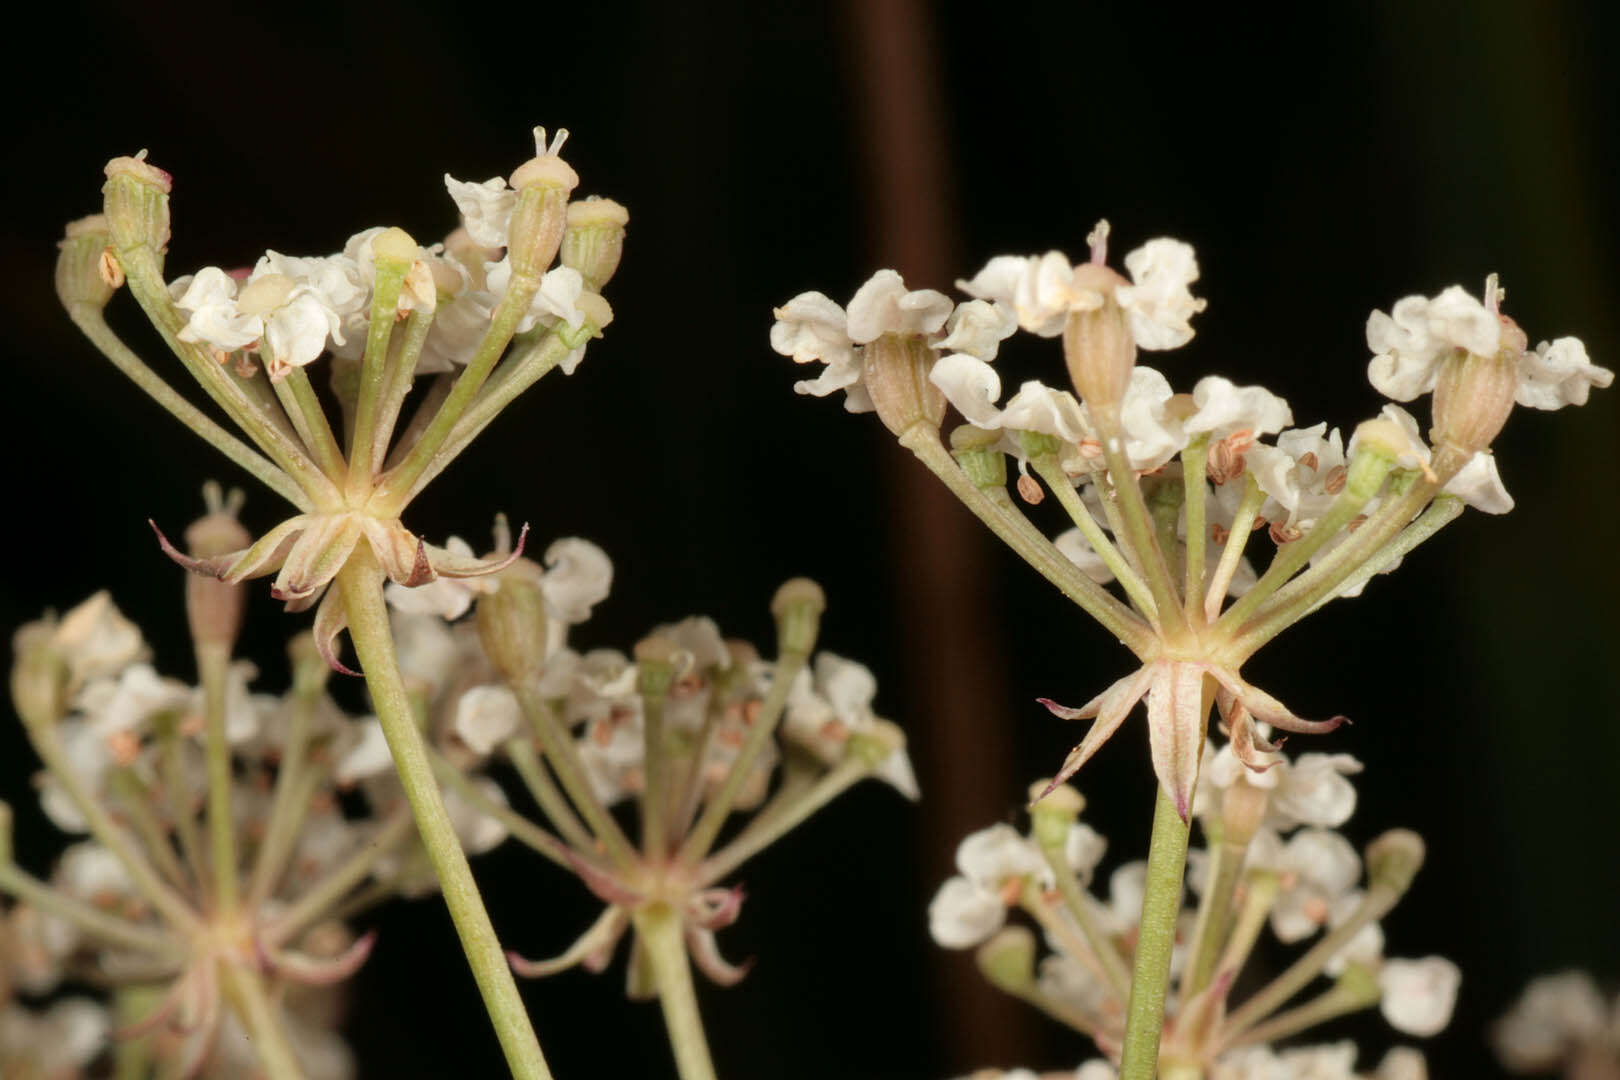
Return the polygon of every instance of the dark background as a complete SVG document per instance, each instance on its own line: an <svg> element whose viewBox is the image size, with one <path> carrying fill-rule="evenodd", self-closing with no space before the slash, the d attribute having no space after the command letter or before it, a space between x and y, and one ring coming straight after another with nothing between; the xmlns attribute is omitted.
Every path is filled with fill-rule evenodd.
<svg viewBox="0 0 1620 1080"><path fill-rule="evenodd" d="M654 623L701 611L768 647L768 596L786 576L812 574L831 595L822 644L877 671L880 709L907 729L927 797L915 808L875 785L858 789L744 870L750 900L723 947L759 963L738 989L699 991L722 1075L940 1077L988 1064L1072 1067L1090 1047L983 988L969 958L930 945L923 911L964 832L1016 814L1026 782L1051 770L1076 737L1031 699L1083 700L1125 670L1127 656L949 503L874 421L792 393L793 365L767 348L771 306L812 287L843 301L877 266L898 265L913 285L945 288L998 252L1079 251L1096 217L1112 219L1117 253L1164 233L1196 245L1209 304L1190 347L1152 360L1183 390L1211 370L1287 395L1299 422L1350 425L1376 411L1362 332L1368 310L1498 270L1530 340L1577 333L1598 363L1616 366L1617 17L1599 2L1319 5L1271 18L1158 6L733 3L429 6L260 14L141 5L49 5L54 35L14 39L4 241L10 462L1 623L10 627L106 586L142 622L168 672L189 673L178 570L156 552L143 520L183 526L207 477L238 478L79 340L52 296L49 276L61 223L98 209L102 163L143 146L176 177L170 271L250 263L264 249L321 253L369 224L400 224L427 242L455 224L440 178L504 175L529 154L531 125L568 126L582 193L612 194L632 210L625 262L608 291L618 319L572 379L554 375L521 401L413 507L407 524L434 539L453 531L481 543L494 510L534 523L537 539L583 534L615 557L615 592L575 640L624 647ZM1492 1074L1482 1031L1531 975L1569 965L1618 974L1615 770L1620 754L1614 459L1620 401L1611 390L1582 410L1515 416L1498 444L1501 472L1519 507L1501 520L1471 513L1358 599L1337 604L1260 655L1248 673L1308 716L1344 712L1358 722L1311 747L1351 751L1367 763L1352 840L1405 824L1429 838L1430 864L1385 926L1392 955L1449 955L1466 973L1454 1023L1427 1046L1438 1077ZM423 902L379 911L380 947L358 980L350 1032L371 1076L497 1075L500 1060L440 906ZM602 977L573 973L523 989L559 1077L671 1075L656 1008L622 1000L622 961ZM476 863L505 943L533 956L558 951L591 921L595 904L576 883L513 844ZM1078 779L1116 863L1143 855L1152 791L1142 723L1133 721ZM298 625L257 588L243 647L282 686L281 641ZM1003 353L1004 382L1062 378L1056 348L1031 341ZM23 805L32 758L8 736L0 782ZM1329 1030L1360 1038L1368 1068L1393 1035L1376 1015ZM115 320L163 371L158 345L123 296ZM24 808L22 849L42 867L55 838ZM282 508L248 480L250 527L273 524Z"/></svg>

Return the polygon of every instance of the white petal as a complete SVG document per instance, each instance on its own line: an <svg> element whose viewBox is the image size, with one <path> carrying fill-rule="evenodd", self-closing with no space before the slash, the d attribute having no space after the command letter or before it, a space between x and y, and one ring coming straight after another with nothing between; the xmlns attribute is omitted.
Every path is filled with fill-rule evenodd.
<svg viewBox="0 0 1620 1080"><path fill-rule="evenodd" d="M1277 789L1268 804L1268 814L1274 827L1284 829L1300 824L1329 828L1337 827L1349 819L1356 807L1356 790L1345 777L1362 771L1362 764L1350 754L1305 753L1294 761L1270 770L1280 774Z"/></svg>
<svg viewBox="0 0 1620 1080"><path fill-rule="evenodd" d="M1057 550L1077 566L1089 577L1100 584L1106 584L1114 579L1114 575L1100 556L1092 547L1078 528L1072 528L1055 537L1054 544Z"/></svg>
<svg viewBox="0 0 1620 1080"><path fill-rule="evenodd" d="M1017 315L1008 305L980 300L971 300L958 305L946 324L947 334L935 347L942 353L951 352L966 353L988 362L996 357L1000 343L1017 330Z"/></svg>
<svg viewBox="0 0 1620 1080"><path fill-rule="evenodd" d="M956 855L956 866L967 879L988 890L997 890L1008 878L1038 875L1047 869L1044 858L1033 843L1006 824L999 824L971 834L960 843Z"/></svg>
<svg viewBox="0 0 1620 1080"><path fill-rule="evenodd" d="M343 785L353 784L359 780L383 774L392 769L392 758L379 721L372 716L356 721L351 727L353 742L339 759L335 774L336 780Z"/></svg>
<svg viewBox="0 0 1620 1080"><path fill-rule="evenodd" d="M1188 435L1208 434L1213 441L1244 430L1257 435L1278 432L1292 422L1292 413L1286 401L1260 386L1239 387L1221 376L1207 376L1196 384L1193 394L1197 412L1183 423Z"/></svg>
<svg viewBox="0 0 1620 1080"><path fill-rule="evenodd" d="M773 350L790 357L798 364L820 360L830 363L847 358L851 353L852 343L847 332L847 320L844 309L820 292L807 292L795 297L774 312L776 320L770 332L770 340Z"/></svg>
<svg viewBox="0 0 1620 1080"><path fill-rule="evenodd" d="M1116 299L1128 313L1133 335L1139 347L1151 350L1171 349L1186 344L1194 335L1188 319L1207 306L1207 300L1192 298L1188 286L1200 276L1195 256L1191 245L1168 238L1156 238L1126 255L1124 262L1135 284L1116 288Z"/></svg>
<svg viewBox="0 0 1620 1080"><path fill-rule="evenodd" d="M945 882L930 903L928 911L930 932L936 942L946 948L962 949L978 945L994 934L1005 922L1006 909L998 896L961 877L952 877Z"/></svg>
<svg viewBox="0 0 1620 1080"><path fill-rule="evenodd" d="M1468 505L1490 514L1503 514L1512 510L1515 504L1510 494L1506 491L1498 473L1495 456L1490 451L1478 451L1444 487L1445 492L1459 497Z"/></svg>
<svg viewBox="0 0 1620 1080"><path fill-rule="evenodd" d="M943 393L947 400L969 422L983 428L994 429L1000 426L1001 412L995 404L1001 393L1000 379L994 368L980 358L962 353L946 355L935 363L928 378Z"/></svg>
<svg viewBox="0 0 1620 1080"><path fill-rule="evenodd" d="M469 748L479 755L488 755L517 731L521 721L521 712L515 693L505 686L485 685L470 688L458 700L453 725L454 731Z"/></svg>
<svg viewBox="0 0 1620 1080"><path fill-rule="evenodd" d="M603 550L591 542L578 538L566 538L554 542L545 553L544 562L547 569L541 584L548 610L553 617L571 625L586 622L593 606L607 597L612 584L612 564Z"/></svg>
<svg viewBox="0 0 1620 1080"><path fill-rule="evenodd" d="M1461 976L1460 970L1450 961L1436 955L1419 960L1388 959L1378 974L1382 992L1381 1011L1392 1026L1408 1034L1424 1037L1436 1035L1449 1023L1455 1004Z"/></svg>
<svg viewBox="0 0 1620 1080"><path fill-rule="evenodd" d="M445 184L461 215L469 235L482 247L500 248L506 246L509 221L517 199L517 191L508 188L503 177L495 177L480 183L459 181L447 173L444 177Z"/></svg>
<svg viewBox="0 0 1620 1080"><path fill-rule="evenodd" d="M1575 337L1563 337L1550 342L1544 342L1521 356L1518 388L1516 398L1519 404L1543 410L1553 410L1569 405L1585 405L1591 387L1606 388L1613 382L1613 372L1590 363L1584 344Z"/></svg>

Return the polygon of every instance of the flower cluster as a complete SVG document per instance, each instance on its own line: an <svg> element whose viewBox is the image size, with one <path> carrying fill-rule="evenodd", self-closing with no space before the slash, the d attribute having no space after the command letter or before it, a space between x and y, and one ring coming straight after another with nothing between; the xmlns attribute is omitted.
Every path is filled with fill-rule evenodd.
<svg viewBox="0 0 1620 1080"><path fill-rule="evenodd" d="M242 588L190 578L188 604L201 685L164 676L152 668L141 632L104 593L17 632L12 687L17 712L45 767L38 780L41 808L53 823L76 840L62 853L48 881L33 877L12 860L8 842L0 859L0 891L17 899L6 918L6 968L29 993L49 993L64 979L108 990L117 998L119 1052L189 1077L206 1067L215 1074L299 1062L305 1076L337 1079L354 1075L352 1056L333 1027L335 988L367 959L374 938L354 935L343 920L382 899L434 887L386 750L375 746L375 721L346 717L324 692L329 669L307 634L293 640L294 686L282 696L253 691L254 666L231 658ZM13 1009L0 1043L39 1041L43 1076L86 1063L99 1053L114 1026L99 1007L72 998L39 1017ZM210 514L187 531L195 544L241 528L215 489ZM470 843L505 831L468 805L458 813Z"/></svg>
<svg viewBox="0 0 1620 1080"><path fill-rule="evenodd" d="M1542 409L1580 403L1613 375L1589 362L1579 340L1564 337L1530 351L1524 333L1499 311L1500 293L1493 277L1481 302L1455 286L1433 300L1410 296L1367 323L1373 385L1401 402L1432 391L1434 424L1427 438L1414 417L1393 403L1345 436L1325 423L1298 427L1287 402L1264 388L1207 375L1182 394L1157 370L1137 363L1137 350L1173 350L1192 339L1191 317L1206 306L1190 292L1200 270L1190 245L1161 237L1125 256L1128 278L1107 267L1107 222L1090 235L1090 258L1077 266L1061 253L997 257L959 287L972 298L958 305L932 290L910 291L893 271L881 271L857 291L846 312L820 293L804 293L777 310L770 343L797 362L823 361L825 374L796 388L820 396L842 388L852 411L871 409L987 525L1134 652L1143 666L1078 709L1047 704L1058 716L1096 721L1053 780L1060 783L1082 765L1145 697L1156 776L1185 820L1195 787L1211 695L1242 762L1253 767L1273 746L1255 735L1257 721L1288 732L1324 733L1343 719L1306 722L1242 678L1239 667L1276 633L1336 597L1351 596L1468 506L1498 514L1512 508L1489 447L1515 402ZM1005 401L993 362L1000 342L1016 330L1061 341L1075 394L1032 379ZM1006 491L1008 457L1018 464L1018 495L1031 504L1055 494L1075 528L1051 540L1027 518ZM1251 533L1263 529L1277 549L1258 575L1248 563ZM966 420L943 446L938 433L948 403Z"/></svg>
<svg viewBox="0 0 1620 1080"><path fill-rule="evenodd" d="M1607 1080L1620 1075L1620 995L1605 994L1589 974L1575 969L1534 978L1506 1014L1497 1021L1492 1032L1492 1044L1502 1065L1512 1073L1557 1074L1573 1080Z"/></svg>
<svg viewBox="0 0 1620 1080"><path fill-rule="evenodd" d="M1436 1035L1449 1020L1460 980L1456 966L1436 956L1413 961L1385 957L1379 922L1406 890L1424 855L1417 836L1397 829L1372 842L1364 860L1337 830L1353 812L1356 793L1347 778L1361 769L1349 755L1270 756L1264 773L1247 769L1229 746L1210 748L1194 806L1207 846L1192 856L1189 880L1197 900L1180 911L1171 959L1175 985L1168 997L1159 1075L1255 1080L1287 1075L1353 1080L1356 1052L1350 1043L1274 1051L1269 1045L1343 1014L1377 1005L1395 1029L1416 1037ZM1148 864L1127 862L1109 875L1106 893L1089 891L1107 844L1079 815L1084 802L1073 788L1062 784L1033 806L1027 836L1001 824L966 837L957 851L958 875L943 884L929 907L930 930L937 943L953 949L978 948L979 967L994 984L1093 1039L1104 1054L1117 1060L1131 985L1129 963L1136 946ZM1278 941L1292 946L1317 938L1309 950L1268 985L1237 1002L1229 999L1265 927ZM1381 1065L1377 1077L1423 1077L1421 1056L1408 1050ZM1025 927L1004 925L1012 909L1021 910L1041 929L1050 952L1037 962L1037 940ZM1114 1077L1113 1066L1101 1060L1083 1066L1079 1076ZM1332 983L1302 1003L1287 1007L1296 996L1324 976Z"/></svg>
<svg viewBox="0 0 1620 1080"><path fill-rule="evenodd" d="M488 578L388 590L402 672L427 721L440 781L501 821L515 838L571 873L607 905L599 919L559 957L537 963L511 954L512 967L522 976L550 975L574 966L605 969L627 929L637 933L628 980L632 996L648 996L666 986L671 966L690 962L716 983L732 985L748 970L723 958L714 933L739 917L744 891L722 884L741 864L854 783L875 776L916 799L916 783L899 729L872 711L877 684L866 667L827 652L812 655L824 599L817 585L801 578L781 586L772 605L778 628L778 656L768 661L749 643L724 637L713 620L698 615L655 628L628 653L606 647L577 651L568 638L610 591L613 565L597 546L573 537L553 543L540 564L520 557ZM487 774L511 772L545 815L540 823L515 813ZM613 810L634 802L642 834L634 842ZM718 848L715 842L736 814L752 817ZM499 522L495 558L503 557L510 538Z"/></svg>

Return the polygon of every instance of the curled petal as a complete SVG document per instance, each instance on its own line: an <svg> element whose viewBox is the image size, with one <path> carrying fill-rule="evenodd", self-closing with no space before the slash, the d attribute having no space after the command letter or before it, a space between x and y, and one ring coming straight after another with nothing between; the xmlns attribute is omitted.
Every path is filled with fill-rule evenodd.
<svg viewBox="0 0 1620 1080"><path fill-rule="evenodd" d="M148 518L148 523L156 535L163 553L176 563L189 571L205 576L222 577L233 561L248 550L210 558L194 558L181 551L172 544L153 519Z"/></svg>
<svg viewBox="0 0 1620 1080"><path fill-rule="evenodd" d="M305 529L291 547L272 586L272 596L279 600L294 601L311 599L335 577L351 555L363 532L363 523L350 514L323 516Z"/></svg>
<svg viewBox="0 0 1620 1080"><path fill-rule="evenodd" d="M329 591L322 600L316 612L313 628L315 641L319 653L333 671L352 676L358 676L362 673L345 666L340 659L336 639L347 626L346 609L339 593Z"/></svg>
<svg viewBox="0 0 1620 1080"><path fill-rule="evenodd" d="M220 579L233 584L277 571L289 556L299 534L310 528L316 519L308 515L299 515L276 526L237 557Z"/></svg>
<svg viewBox="0 0 1620 1080"><path fill-rule="evenodd" d="M1277 728L1303 734L1325 734L1348 722L1348 718L1340 714L1324 721L1307 721L1296 716L1275 698L1246 682L1231 672L1218 668L1211 668L1210 672L1233 696L1236 701L1257 719Z"/></svg>
<svg viewBox="0 0 1620 1080"><path fill-rule="evenodd" d="M297 952L267 949L261 943L258 947L262 961L276 974L296 982L320 986L333 985L345 981L357 972L370 956L378 934L373 930L360 937L341 953L334 957L321 959Z"/></svg>
<svg viewBox="0 0 1620 1080"><path fill-rule="evenodd" d="M1072 719L1097 718L1081 742L1068 755L1058 773L1036 799L1043 798L1075 773L1115 731L1149 687L1156 665L1148 665L1119 680L1086 705L1078 709L1068 709L1043 699L1043 703L1056 715Z"/></svg>
<svg viewBox="0 0 1620 1080"><path fill-rule="evenodd" d="M742 886L738 885L729 889L723 888L708 889L695 893L689 898L687 915L690 922L706 930L716 930L730 925L738 919L745 895Z"/></svg>
<svg viewBox="0 0 1620 1080"><path fill-rule="evenodd" d="M433 578L432 568L426 565L422 541L408 530L396 519L381 519L367 516L361 519L362 530L378 561L391 581L412 587L430 582Z"/></svg>
<svg viewBox="0 0 1620 1080"><path fill-rule="evenodd" d="M507 951L507 959L514 972L523 977L543 977L558 973L577 965L593 972L601 972L610 961L613 952L629 923L629 918L624 908L612 904L562 955L543 961L530 961L512 951Z"/></svg>
<svg viewBox="0 0 1620 1080"><path fill-rule="evenodd" d="M1205 710L1202 692L1205 667L1200 664L1161 661L1152 666L1153 674L1147 705L1151 755L1160 786L1173 800L1183 821L1187 821L1205 737Z"/></svg>
<svg viewBox="0 0 1620 1080"><path fill-rule="evenodd" d="M1272 743L1261 736L1249 710L1223 686L1218 693L1218 699L1222 713L1226 718L1232 752L1243 765L1254 772L1263 773L1278 764L1278 760L1268 760L1265 755L1275 753L1285 740L1281 738Z"/></svg>
<svg viewBox="0 0 1620 1080"><path fill-rule="evenodd" d="M468 578L497 573L512 565L523 553L529 526L526 522L522 527L511 552L496 559L484 559L470 558L433 545L426 545L427 556L436 575L452 578Z"/></svg>
<svg viewBox="0 0 1620 1080"><path fill-rule="evenodd" d="M731 965L721 955L713 932L688 925L685 935L693 964L716 984L729 987L737 984L748 974L754 963L753 957L739 965Z"/></svg>

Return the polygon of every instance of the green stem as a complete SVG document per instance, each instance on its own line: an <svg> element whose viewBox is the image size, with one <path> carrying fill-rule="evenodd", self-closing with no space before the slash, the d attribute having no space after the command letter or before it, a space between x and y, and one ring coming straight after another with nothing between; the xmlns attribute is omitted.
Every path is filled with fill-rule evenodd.
<svg viewBox="0 0 1620 1080"><path fill-rule="evenodd" d="M551 777L528 738L520 737L509 740L504 747L507 757L546 817L567 843L584 852L591 852L595 846L592 836L584 827Z"/></svg>
<svg viewBox="0 0 1620 1080"><path fill-rule="evenodd" d="M357 389L350 449L346 493L351 502L358 503L371 490L375 439L382 395L385 391L389 345L396 318L399 295L411 263L391 258L378 258L374 264L375 274L367 337Z"/></svg>
<svg viewBox="0 0 1620 1080"><path fill-rule="evenodd" d="M83 817L93 838L113 853L128 874L135 889L175 928L183 932L195 931L199 924L199 918L181 895L163 881L141 850L111 817L101 803L88 792L81 776L64 755L55 730L34 724L24 724L28 735L37 753Z"/></svg>
<svg viewBox="0 0 1620 1080"><path fill-rule="evenodd" d="M664 721L664 710L668 693L648 693L645 689L642 695L644 751L646 781L642 800L643 850L649 862L656 864L662 861L667 853L669 844L667 819L669 810L668 795L669 750Z"/></svg>
<svg viewBox="0 0 1620 1080"><path fill-rule="evenodd" d="M318 690L299 688L292 701L287 736L283 747L267 825L255 856L248 887L249 907L256 911L275 890L314 792L314 786L303 780L305 776L318 776L321 770L314 769L305 752L309 732L318 697Z"/></svg>
<svg viewBox="0 0 1620 1080"><path fill-rule="evenodd" d="M441 754L431 748L429 752L436 773L443 784L454 789L460 796L482 813L500 822L514 838L560 866L573 872L574 868L568 857L567 847L558 839L514 810L489 798L475 783Z"/></svg>
<svg viewBox="0 0 1620 1080"><path fill-rule="evenodd" d="M808 651L783 649L778 659L770 688L749 731L720 788L706 804L701 815L680 848L675 861L682 864L695 864L708 853L757 761L772 738L783 713L793 683L808 661Z"/></svg>
<svg viewBox="0 0 1620 1080"><path fill-rule="evenodd" d="M369 547L362 544L337 576L350 627L351 636L398 773L471 968L514 1076L523 1080L551 1076L457 836L446 811L399 671L382 590L382 571Z"/></svg>
<svg viewBox="0 0 1620 1080"><path fill-rule="evenodd" d="M274 386L286 412L322 471L336 484L342 481L346 468L342 453L328 420L305 370L295 366Z"/></svg>
<svg viewBox="0 0 1620 1080"><path fill-rule="evenodd" d="M1032 462L1037 472L1057 497L1072 521L1122 586L1138 610L1150 619L1156 619L1156 605L1145 583L1098 525L1066 474L1053 457L1042 457Z"/></svg>
<svg viewBox="0 0 1620 1080"><path fill-rule="evenodd" d="M196 808L190 802L190 777L185 758L189 740L179 734L175 718L171 716L154 721L160 744L160 766L162 783L169 805L169 811L182 854L200 891L207 897L211 886L195 819Z"/></svg>
<svg viewBox="0 0 1620 1080"><path fill-rule="evenodd" d="M300 893L292 905L274 917L266 931L267 940L272 944L281 944L293 939L306 928L325 916L326 911L368 876L375 865L410 836L412 821L401 809L384 822L369 840L316 882Z"/></svg>
<svg viewBox="0 0 1620 1080"><path fill-rule="evenodd" d="M1225 933L1232 914L1232 905L1238 883L1241 878L1248 846L1223 841L1212 845L1212 863L1199 908L1190 956L1191 963L1183 977L1181 997L1186 1001L1209 985L1224 942Z"/></svg>
<svg viewBox="0 0 1620 1080"><path fill-rule="evenodd" d="M1280 878L1275 872L1257 869L1246 874L1244 884L1244 896L1231 932L1214 970L1218 973L1235 975L1242 968L1259 937L1281 888Z"/></svg>
<svg viewBox="0 0 1620 1080"><path fill-rule="evenodd" d="M145 849L164 878L181 894L189 892L193 887L176 855L167 831L160 822L152 806L153 794L132 767L118 767L110 773L111 790L120 800L124 815L139 835Z"/></svg>
<svg viewBox="0 0 1620 1080"><path fill-rule="evenodd" d="M508 289L492 316L490 325L470 360L439 409L400 464L385 474L373 497L380 513L396 515L409 500L418 480L448 439L457 422L470 405L513 336L516 327L526 313L539 286L539 280L513 274Z"/></svg>
<svg viewBox="0 0 1620 1080"><path fill-rule="evenodd" d="M1078 925L1091 952L1098 958L1104 978L1116 1002L1124 1002L1129 995L1130 979L1123 958L1097 919L1089 897L1082 888L1069 862L1062 842L1048 843L1043 840L1040 846L1049 867L1052 871L1060 894L1068 911Z"/></svg>
<svg viewBox="0 0 1620 1080"><path fill-rule="evenodd" d="M1267 497L1251 473L1245 472L1242 477L1245 489L1234 517L1233 523L1216 570L1207 585L1204 601L1204 620L1207 624L1218 619L1233 577L1240 563L1259 511Z"/></svg>
<svg viewBox="0 0 1620 1080"><path fill-rule="evenodd" d="M1205 557L1208 527L1206 517L1208 438L1207 434L1192 440L1182 453L1185 518L1186 524L1185 582L1183 592L1186 618L1192 625L1200 625L1204 621Z"/></svg>
<svg viewBox="0 0 1620 1080"><path fill-rule="evenodd" d="M149 1034L138 1038L121 1040L116 1044L115 1053L114 1080L150 1080L155 1054L155 1037ZM162 990L144 984L119 987L114 996L115 1026L120 1029L130 1027L147 1017L162 999Z"/></svg>
<svg viewBox="0 0 1620 1080"><path fill-rule="evenodd" d="M261 403L252 401L204 347L180 341L177 335L185 324L168 293L155 256L148 248L119 250L117 254L131 292L163 339L201 386L264 452L309 495L316 507L337 504L339 492L299 444L285 417L278 417Z"/></svg>
<svg viewBox="0 0 1620 1080"><path fill-rule="evenodd" d="M515 683L511 685L525 715L539 739L548 760L560 783L594 835L592 850L599 844L613 862L622 868L638 863L639 859L623 830L595 794L573 741L535 688L525 683Z"/></svg>
<svg viewBox="0 0 1620 1080"><path fill-rule="evenodd" d="M1351 575L1315 601L1303 614L1310 614L1334 598L1361 587L1374 575L1382 572L1397 560L1403 558L1419 545L1462 514L1465 505L1459 497L1442 494L1412 523L1364 563Z"/></svg>
<svg viewBox="0 0 1620 1080"><path fill-rule="evenodd" d="M1124 443L1116 406L1115 410L1099 410L1093 418L1098 427L1102 449L1125 529L1123 540L1134 549L1158 611L1163 630L1170 635L1177 635L1186 625L1165 553L1158 542L1155 525L1147 506L1135 473L1124 451Z"/></svg>
<svg viewBox="0 0 1620 1080"><path fill-rule="evenodd" d="M118 338L105 321L100 310L80 305L69 305L67 309L71 319L100 352L152 399L194 433L213 446L226 457L300 510L307 512L314 508L313 500L290 477L272 462L194 406L172 388Z"/></svg>
<svg viewBox="0 0 1620 1080"><path fill-rule="evenodd" d="M1230 1036L1222 1040L1222 1050L1278 1041L1341 1016L1377 1005L1380 999L1379 986L1370 975L1348 984L1342 981L1317 997L1293 1009L1280 1013L1234 1037Z"/></svg>
<svg viewBox="0 0 1620 1080"><path fill-rule="evenodd" d="M1158 1055L1181 893L1190 826L1182 820L1173 800L1161 789L1157 792L1141 920L1123 1042L1119 1080L1153 1080L1157 1073Z"/></svg>
<svg viewBox="0 0 1620 1080"><path fill-rule="evenodd" d="M208 782L208 826L214 887L213 898L217 911L229 915L237 909L237 854L232 807L232 776L230 752L226 736L226 719L230 656L229 646L215 643L197 646L197 662L204 695L206 761Z"/></svg>
<svg viewBox="0 0 1620 1080"><path fill-rule="evenodd" d="M684 929L680 915L666 904L657 903L635 914L635 923L650 963L680 1080L715 1080L716 1076L702 1024L684 941Z"/></svg>
<svg viewBox="0 0 1620 1080"><path fill-rule="evenodd" d="M1375 881L1369 888L1361 903L1346 921L1335 927L1285 971L1228 1017L1226 1028L1233 1041L1270 1014L1321 973L1336 954L1366 925L1381 918L1393 908L1402 895L1398 890Z"/></svg>
<svg viewBox="0 0 1620 1080"><path fill-rule="evenodd" d="M10 863L0 863L0 890L10 894L42 911L69 921L87 934L109 944L160 957L180 958L176 940L157 929L136 924L53 888Z"/></svg>
<svg viewBox="0 0 1620 1080"><path fill-rule="evenodd" d="M1031 526L1025 531L1012 523L990 497L972 482L939 440L938 433L920 424L903 433L899 441L943 482L959 500L1026 562L1139 656L1147 653L1157 640L1152 631L1133 612L1080 570Z"/></svg>
<svg viewBox="0 0 1620 1080"><path fill-rule="evenodd" d="M270 999L257 973L234 963L222 962L220 966L222 984L270 1080L302 1080L304 1074L278 1016L279 1009Z"/></svg>
<svg viewBox="0 0 1620 1080"><path fill-rule="evenodd" d="M538 344L512 356L489 381L455 426L430 464L412 485L408 497L413 498L472 442L512 400L558 365L572 351L556 331L551 331ZM581 327L581 333L592 330L592 325L588 322Z"/></svg>
<svg viewBox="0 0 1620 1080"><path fill-rule="evenodd" d="M700 880L707 886L724 879L748 859L779 839L843 792L870 774L872 768L853 754L839 763L789 802L774 804L758 815L729 843L700 864Z"/></svg>
<svg viewBox="0 0 1620 1080"><path fill-rule="evenodd" d="M371 469L374 474L382 470L403 403L413 384L418 363L436 312L416 307L407 319L402 342L392 350L383 395L378 408ZM367 477L367 483L374 483L374 477Z"/></svg>

